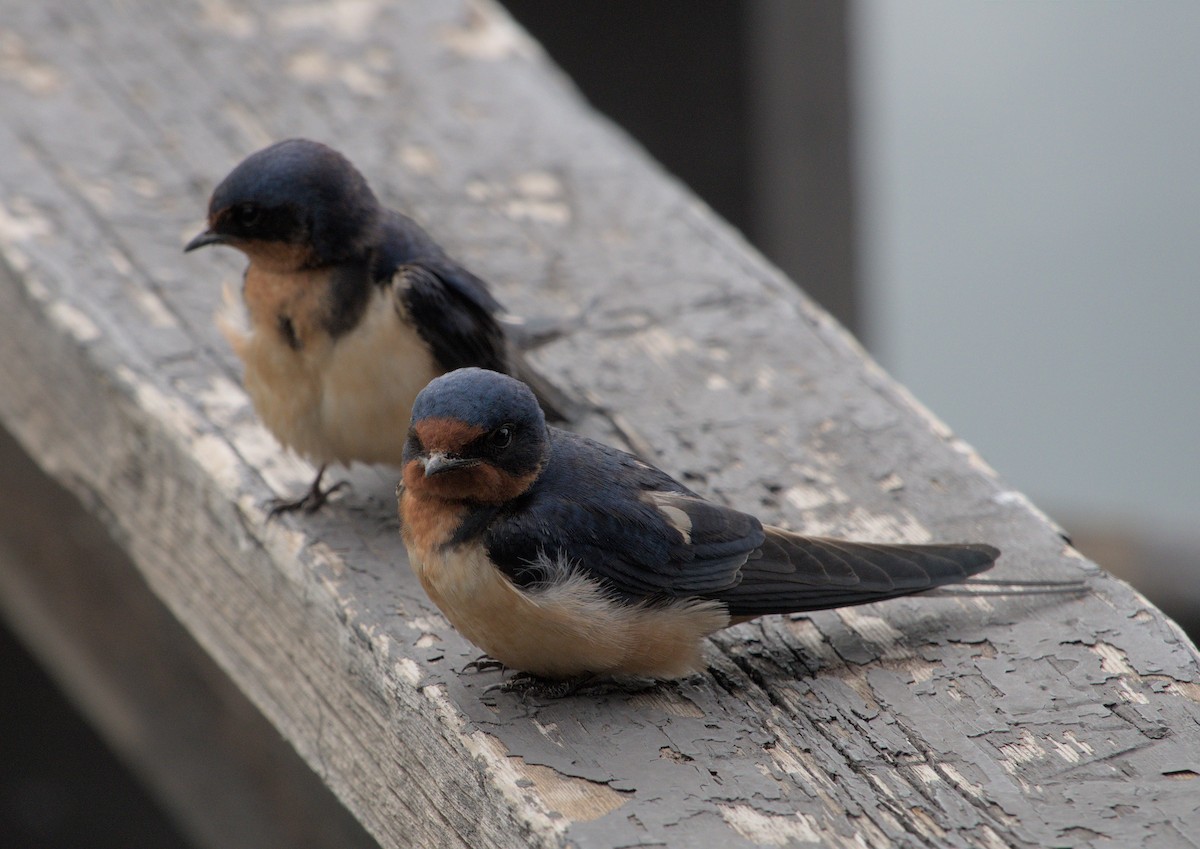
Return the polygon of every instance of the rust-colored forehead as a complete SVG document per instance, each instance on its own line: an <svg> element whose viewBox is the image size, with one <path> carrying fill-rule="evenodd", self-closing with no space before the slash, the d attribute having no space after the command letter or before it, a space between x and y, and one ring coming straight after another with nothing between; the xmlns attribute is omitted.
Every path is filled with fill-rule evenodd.
<svg viewBox="0 0 1200 849"><path fill-rule="evenodd" d="M446 451L458 450L486 433L486 429L457 420L448 418L428 418L415 423L414 428L425 450Z"/></svg>

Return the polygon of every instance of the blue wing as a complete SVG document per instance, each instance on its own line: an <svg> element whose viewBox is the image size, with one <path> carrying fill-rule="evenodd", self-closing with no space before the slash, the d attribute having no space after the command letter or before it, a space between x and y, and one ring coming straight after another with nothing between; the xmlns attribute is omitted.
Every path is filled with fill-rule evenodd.
<svg viewBox="0 0 1200 849"><path fill-rule="evenodd" d="M553 579L555 570L570 566L599 581L616 594L632 601L684 596L715 596L739 583L741 567L764 540L763 528L755 517L701 499L677 481L632 456L574 434L552 430L553 453L536 485L489 523L484 539L491 559L517 583L528 588Z"/></svg>

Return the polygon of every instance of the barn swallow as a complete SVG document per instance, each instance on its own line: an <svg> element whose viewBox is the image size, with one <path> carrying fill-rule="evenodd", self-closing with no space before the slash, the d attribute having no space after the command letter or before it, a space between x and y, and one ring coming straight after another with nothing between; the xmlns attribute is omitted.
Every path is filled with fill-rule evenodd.
<svg viewBox="0 0 1200 849"><path fill-rule="evenodd" d="M701 669L702 639L717 630L767 614L784 614L876 602L963 581L991 567L1000 551L986 544L876 544L807 536L764 524L751 515L706 500L661 470L612 447L548 425L532 391L518 380L487 370L466 367L433 380L416 398L404 450L403 478L397 492L402 534L412 567L431 599L466 638L504 666L540 679L675 678Z"/></svg>
<svg viewBox="0 0 1200 849"><path fill-rule="evenodd" d="M244 365L245 385L260 418L280 442L317 465L319 472L305 497L278 503L271 514L296 508L317 509L337 486L321 489L322 476L330 462L401 464L404 439L394 422L408 420L415 395L434 377L459 367L480 366L521 377L538 387L539 398L552 418L564 419L571 400L530 369L520 352L513 331L516 321L505 313L485 282L456 262L413 220L381 205L362 174L341 153L313 141L290 138L247 156L214 190L208 208L207 229L186 244L185 252L209 245L229 245L248 256L242 292L249 321L248 330L223 321L222 330Z"/></svg>

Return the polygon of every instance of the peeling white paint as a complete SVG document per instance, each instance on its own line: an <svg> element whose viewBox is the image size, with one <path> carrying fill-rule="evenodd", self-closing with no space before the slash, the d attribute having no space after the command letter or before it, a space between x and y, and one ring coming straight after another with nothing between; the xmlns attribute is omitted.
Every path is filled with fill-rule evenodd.
<svg viewBox="0 0 1200 849"><path fill-rule="evenodd" d="M34 56L23 39L16 33L8 29L0 29L0 79L15 82L34 95L44 96L58 91L63 86L63 75L56 67Z"/></svg>
<svg viewBox="0 0 1200 849"><path fill-rule="evenodd" d="M236 39L243 40L254 36L258 30L257 21L253 16L237 8L226 0L199 0L202 11L201 22L202 26Z"/></svg>
<svg viewBox="0 0 1200 849"><path fill-rule="evenodd" d="M394 666L394 670L397 676L408 684L413 687L417 687L420 683L422 679L422 673L418 664L410 658L401 658Z"/></svg>
<svg viewBox="0 0 1200 849"><path fill-rule="evenodd" d="M19 244L32 240L49 237L53 231L49 220L40 213L27 198L20 197L11 197L7 199L9 206L0 201L0 242Z"/></svg>
<svg viewBox="0 0 1200 849"><path fill-rule="evenodd" d="M539 49L536 43L507 17L488 6L480 4L473 4L463 25L443 28L440 33L440 41L455 53L466 58L489 61L495 61L510 58L532 58L538 54Z"/></svg>
<svg viewBox="0 0 1200 849"><path fill-rule="evenodd" d="M386 92L386 86L381 78L365 66L355 61L337 59L324 50L313 48L292 55L288 60L285 69L288 74L298 81L311 84L333 82L339 82L356 94L377 98L382 97Z"/></svg>
<svg viewBox="0 0 1200 849"><path fill-rule="evenodd" d="M441 170L441 163L436 154L430 148L413 144L406 144L399 150L399 162L407 169L421 176L428 176L436 173Z"/></svg>
<svg viewBox="0 0 1200 849"><path fill-rule="evenodd" d="M152 326L159 328L174 328L178 326L177 320L163 301L156 295L150 291L139 286L133 290L134 302Z"/></svg>
<svg viewBox="0 0 1200 849"><path fill-rule="evenodd" d="M646 353L658 363L665 365L673 358L681 354L690 355L694 354L696 349L695 343L691 338L674 334L661 327L649 327L635 336L640 345L645 349Z"/></svg>
<svg viewBox="0 0 1200 849"><path fill-rule="evenodd" d="M278 28L288 30L311 29L319 30L325 34L345 40L360 40L368 34L384 4L383 0L327 0L329 1L284 7L274 14L273 22Z"/></svg>
<svg viewBox="0 0 1200 849"><path fill-rule="evenodd" d="M413 630L432 633L438 631L442 624L432 619L422 616L407 618L403 621L407 627Z"/></svg>
<svg viewBox="0 0 1200 849"><path fill-rule="evenodd" d="M204 414L215 424L223 429L230 427L250 409L250 399L240 385L219 374L213 374L204 389L199 390L194 397Z"/></svg>
<svg viewBox="0 0 1200 849"><path fill-rule="evenodd" d="M563 225L569 222L571 218L571 211L568 205L562 201L550 201L537 199L515 198L507 201L503 204L502 210L508 217L514 220L528 220L557 225Z"/></svg>
<svg viewBox="0 0 1200 849"><path fill-rule="evenodd" d="M214 479L222 491L228 495L236 494L241 485L241 477L242 463L230 446L224 439L214 434L201 434L192 441L191 450L196 460Z"/></svg>
<svg viewBox="0 0 1200 849"><path fill-rule="evenodd" d="M102 336L99 329L87 314L65 301L59 300L50 304L48 308L48 314L51 320L78 342L84 344L93 342Z"/></svg>
<svg viewBox="0 0 1200 849"><path fill-rule="evenodd" d="M545 199L560 198L564 193L564 187L560 179L551 172L538 170L525 172L517 176L514 180L514 187L518 193L529 198Z"/></svg>
<svg viewBox="0 0 1200 849"><path fill-rule="evenodd" d="M783 498L791 506L797 510L806 511L824 507L828 505L847 503L849 499L846 493L832 484L823 483L819 485L801 484L793 485L783 492Z"/></svg>

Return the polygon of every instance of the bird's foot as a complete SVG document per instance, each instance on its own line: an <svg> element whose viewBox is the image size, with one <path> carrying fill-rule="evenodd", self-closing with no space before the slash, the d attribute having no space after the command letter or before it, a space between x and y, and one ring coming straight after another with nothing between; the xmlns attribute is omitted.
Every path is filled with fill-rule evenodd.
<svg viewBox="0 0 1200 849"><path fill-rule="evenodd" d="M517 693L524 698L530 696L552 699L559 699L586 691L592 692L606 684L595 675L588 674L566 679L551 679L524 672L519 672L504 681L491 685L484 689L485 694L492 692Z"/></svg>
<svg viewBox="0 0 1200 849"><path fill-rule="evenodd" d="M519 672L504 681L485 687L484 693L496 692L517 693L524 698L531 695L548 699L558 699L576 695L598 696L614 693L630 695L658 686L660 682L656 679L639 677L615 678L589 673L565 679L551 679L524 672Z"/></svg>
<svg viewBox="0 0 1200 849"><path fill-rule="evenodd" d="M320 509L329 499L332 494L350 486L348 481L340 481L326 488L321 488L321 482L325 469L323 465L308 491L301 497L297 499L274 499L269 502L268 521L273 519L282 514L301 510L306 513L311 514Z"/></svg>

